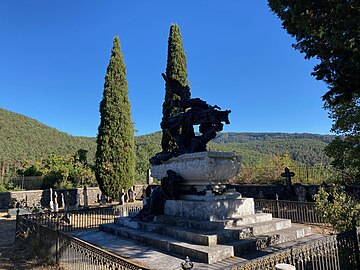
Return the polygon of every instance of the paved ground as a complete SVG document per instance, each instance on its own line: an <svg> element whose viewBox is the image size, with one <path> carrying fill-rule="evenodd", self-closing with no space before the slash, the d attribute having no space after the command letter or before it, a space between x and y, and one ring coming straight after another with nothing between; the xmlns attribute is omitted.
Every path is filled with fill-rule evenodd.
<svg viewBox="0 0 360 270"><path fill-rule="evenodd" d="M156 250L121 237L112 235L98 230L87 231L74 233L72 235L100 247L146 266L152 269L163 270L179 270L181 262L183 262L184 258L171 255L172 254L166 254L158 250ZM238 257L233 257L211 265L197 262L194 262L195 265L194 270L219 270L232 269L232 267L257 257L262 256L289 248L289 246L293 246L310 240L317 239L322 236L318 234L316 234L291 242L281 244L276 247L272 247L267 249L246 255L242 258Z"/></svg>

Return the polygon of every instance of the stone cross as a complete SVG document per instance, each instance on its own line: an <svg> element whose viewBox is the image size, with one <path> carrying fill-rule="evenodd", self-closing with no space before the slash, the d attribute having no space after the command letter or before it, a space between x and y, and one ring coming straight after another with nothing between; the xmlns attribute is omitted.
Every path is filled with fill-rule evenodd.
<svg viewBox="0 0 360 270"><path fill-rule="evenodd" d="M58 195L56 191L54 193L53 211L56 212L58 212L59 208L58 210L59 206L57 201L58 199Z"/></svg>
<svg viewBox="0 0 360 270"><path fill-rule="evenodd" d="M51 187L49 190L50 197L50 201L49 204L51 211L55 210L53 208L53 191Z"/></svg>
<svg viewBox="0 0 360 270"><path fill-rule="evenodd" d="M88 187L84 186L83 190L84 202L84 206L83 204L84 208L88 208L88 197L87 188Z"/></svg>
<svg viewBox="0 0 360 270"><path fill-rule="evenodd" d="M286 188L287 192L291 192L292 190L292 186L291 177L294 177L295 175L295 173L294 172L290 172L289 168L287 166L285 169L285 172L280 175L283 177L285 177L286 184Z"/></svg>

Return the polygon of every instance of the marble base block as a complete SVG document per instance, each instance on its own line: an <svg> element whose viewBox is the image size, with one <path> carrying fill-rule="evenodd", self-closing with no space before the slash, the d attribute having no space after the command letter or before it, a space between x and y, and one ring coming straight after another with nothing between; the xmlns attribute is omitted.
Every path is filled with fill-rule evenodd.
<svg viewBox="0 0 360 270"><path fill-rule="evenodd" d="M224 185L228 184L228 180L237 175L240 171L240 158L233 153L225 152L199 152L197 153L184 154L180 156L172 158L163 164L157 165L153 165L151 168L151 175L155 178L159 180L167 176L167 170L171 170L179 174L184 180L178 185L199 186L205 186Z"/></svg>
<svg viewBox="0 0 360 270"><path fill-rule="evenodd" d="M165 215L175 216L192 219L199 220L205 220L209 221L240 217L255 214L254 202L253 198L242 198L240 199L228 199L212 201L201 201L179 200L167 200L165 203Z"/></svg>

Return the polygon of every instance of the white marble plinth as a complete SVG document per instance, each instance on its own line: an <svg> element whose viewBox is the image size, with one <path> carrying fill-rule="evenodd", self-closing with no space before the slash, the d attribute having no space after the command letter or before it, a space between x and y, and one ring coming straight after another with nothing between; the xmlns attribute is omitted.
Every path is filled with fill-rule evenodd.
<svg viewBox="0 0 360 270"><path fill-rule="evenodd" d="M240 171L240 158L233 153L225 152L197 152L199 153L184 154L180 156L172 158L163 164L157 165L153 165L151 169L151 175L155 178L159 180L167 176L166 171L171 170L179 174L184 180L179 185L201 186L214 185L226 185L230 179L237 175Z"/></svg>
<svg viewBox="0 0 360 270"><path fill-rule="evenodd" d="M197 220L205 220L209 221L240 217L255 214L254 202L253 198L242 198L240 199L228 199L212 201L201 201L179 200L167 200L165 203L165 215L175 216Z"/></svg>

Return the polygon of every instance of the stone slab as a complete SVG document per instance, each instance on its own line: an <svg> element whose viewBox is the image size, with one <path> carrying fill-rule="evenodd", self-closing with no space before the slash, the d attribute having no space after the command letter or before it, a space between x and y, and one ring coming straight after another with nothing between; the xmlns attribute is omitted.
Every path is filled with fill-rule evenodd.
<svg viewBox="0 0 360 270"><path fill-rule="evenodd" d="M254 205L254 200L251 198L240 198L242 199L237 199L210 201L198 201L176 200L167 200L165 203L165 209L164 211L165 215L175 216L187 218L197 220L209 220L207 221L217 220L240 217L255 214Z"/></svg>
<svg viewBox="0 0 360 270"><path fill-rule="evenodd" d="M178 217L174 216L162 215L156 216L153 221L158 223L162 223L177 226L184 228L201 230L206 231L217 231L223 229L229 229L235 227L251 224L255 223L268 221L272 220L272 215L268 213L259 213L255 214L249 215L237 218L232 218L221 220L208 221L196 220Z"/></svg>
<svg viewBox="0 0 360 270"><path fill-rule="evenodd" d="M9 209L8 210L8 217L16 217L18 208L11 208ZM32 213L28 210L21 208L19 208L19 215L27 215Z"/></svg>
<svg viewBox="0 0 360 270"><path fill-rule="evenodd" d="M183 262L185 258L184 256L176 256L173 254L165 253L155 248L146 246L128 239L97 230L89 230L91 231L73 232L71 235L117 254L123 257L134 261L151 269L162 270L179 270L181 262ZM213 264L207 264L196 261L192 256L192 254L187 254L194 263L194 270L230 270L235 266L247 261L247 259L236 257L232 257Z"/></svg>
<svg viewBox="0 0 360 270"><path fill-rule="evenodd" d="M285 247L289 247L292 242L298 240L311 235L311 228L303 225L293 225L292 227L279 230L267 233L262 235L258 235L244 239L228 243L230 245L234 246L234 251L236 256L241 256L244 254L254 252L258 250L263 250L269 247L274 246L281 244Z"/></svg>
<svg viewBox="0 0 360 270"><path fill-rule="evenodd" d="M211 264L234 256L233 246L221 245L217 245L213 247L196 245L183 242L171 237L166 236L153 233L125 227L114 224L104 224L100 226L100 230L133 240L140 243L146 244L164 251L173 253L185 256L189 256L191 253L191 257L201 262Z"/></svg>

